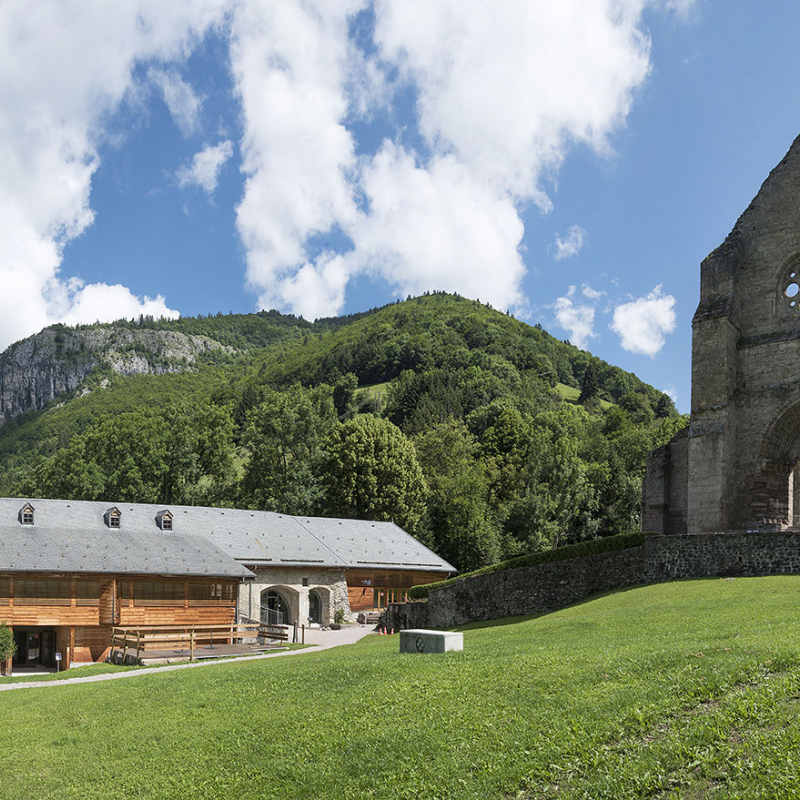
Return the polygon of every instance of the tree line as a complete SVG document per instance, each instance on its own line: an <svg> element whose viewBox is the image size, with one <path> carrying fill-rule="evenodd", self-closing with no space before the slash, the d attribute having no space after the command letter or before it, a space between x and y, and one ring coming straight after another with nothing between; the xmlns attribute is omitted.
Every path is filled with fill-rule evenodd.
<svg viewBox="0 0 800 800"><path fill-rule="evenodd" d="M686 422L670 408L653 409L645 396L634 392L611 405L597 401L596 374L585 377L580 402L567 402L539 381L528 380L505 360L488 360L482 368L472 364L401 372L386 388L387 401L377 414L370 390L361 390L353 373L316 386L253 384L234 401L223 392L207 400L145 407L101 417L54 452L20 468L12 478L11 492L20 496L150 503L241 507L293 514L393 520L463 571L563 544L637 529L644 458L646 451L665 442Z"/></svg>

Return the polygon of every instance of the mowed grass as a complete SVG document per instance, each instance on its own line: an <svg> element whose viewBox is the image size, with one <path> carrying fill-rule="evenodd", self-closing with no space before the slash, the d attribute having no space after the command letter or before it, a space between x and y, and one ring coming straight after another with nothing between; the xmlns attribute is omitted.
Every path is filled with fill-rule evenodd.
<svg viewBox="0 0 800 800"><path fill-rule="evenodd" d="M800 577L680 582L614 593L554 614L465 627L465 652L438 656L400 655L398 637L370 637L355 646L279 659L224 665L94 684L20 690L0 694L0 796L10 798L385 798L800 798Z"/></svg>

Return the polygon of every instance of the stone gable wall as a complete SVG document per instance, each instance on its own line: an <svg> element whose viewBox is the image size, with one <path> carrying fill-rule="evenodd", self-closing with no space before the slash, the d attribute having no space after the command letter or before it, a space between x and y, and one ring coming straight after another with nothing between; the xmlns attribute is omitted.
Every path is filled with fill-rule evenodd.
<svg viewBox="0 0 800 800"><path fill-rule="evenodd" d="M686 579L753 576L800 573L800 533L787 532L738 533L650 536L642 547L513 569L477 576L441 588L431 589L429 600L389 605L382 624L395 629L422 628L443 628L504 617L551 612L583 601L602 593L647 584Z"/></svg>

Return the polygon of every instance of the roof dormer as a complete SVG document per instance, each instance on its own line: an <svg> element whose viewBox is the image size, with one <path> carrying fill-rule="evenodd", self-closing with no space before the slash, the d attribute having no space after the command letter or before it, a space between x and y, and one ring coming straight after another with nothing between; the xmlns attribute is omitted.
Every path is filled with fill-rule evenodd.
<svg viewBox="0 0 800 800"><path fill-rule="evenodd" d="M156 516L156 521L159 528L163 531L173 531L173 514L168 510L161 510Z"/></svg>
<svg viewBox="0 0 800 800"><path fill-rule="evenodd" d="M121 529L121 513L117 507L112 507L105 512L104 517L105 522L108 528L113 529Z"/></svg>
<svg viewBox="0 0 800 800"><path fill-rule="evenodd" d="M18 517L20 524L28 526L34 526L34 508L30 503L26 503L19 512Z"/></svg>

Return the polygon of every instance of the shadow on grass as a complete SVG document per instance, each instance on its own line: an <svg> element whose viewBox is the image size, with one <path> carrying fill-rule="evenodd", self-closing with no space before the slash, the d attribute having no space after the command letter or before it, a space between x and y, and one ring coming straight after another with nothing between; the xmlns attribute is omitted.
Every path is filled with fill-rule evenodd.
<svg viewBox="0 0 800 800"><path fill-rule="evenodd" d="M501 617L455 626L447 630L462 631L484 629L516 624L541 618L559 612L580 607L592 603L601 598L612 596L620 596L650 586L662 585L666 583L688 583L717 582L721 580L732 581L736 578L725 576L710 576L712 577L691 578L669 581L637 584L591 595L572 604L559 607L529 615L518 615L506 617Z"/></svg>

